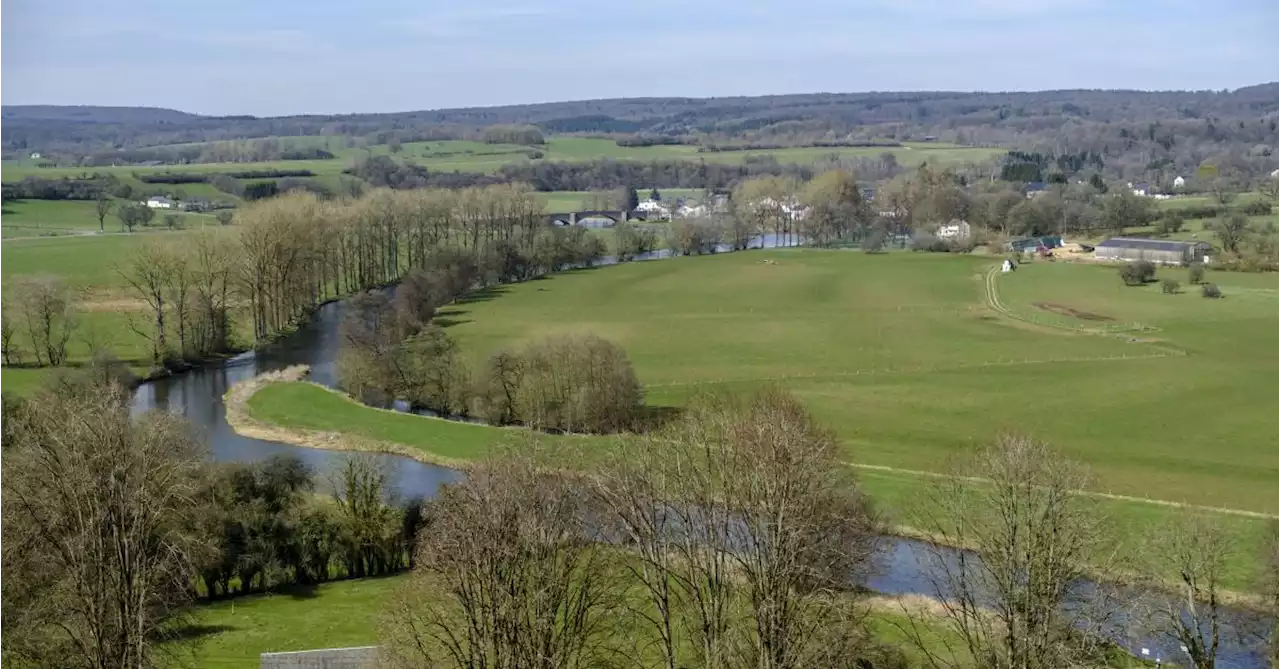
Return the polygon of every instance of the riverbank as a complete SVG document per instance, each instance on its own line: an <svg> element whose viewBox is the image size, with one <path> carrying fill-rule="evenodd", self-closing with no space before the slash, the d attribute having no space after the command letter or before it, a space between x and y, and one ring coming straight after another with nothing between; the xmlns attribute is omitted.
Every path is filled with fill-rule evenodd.
<svg viewBox="0 0 1280 669"><path fill-rule="evenodd" d="M465 471L474 463L470 460L451 457L415 448L396 442L367 438L348 433L283 427L256 419L249 410L248 401L261 389L271 384L303 381L310 368L305 365L295 365L280 371L261 374L249 380L234 384L223 396L227 424L238 434L244 437L325 450L391 454L406 457L427 464ZM405 415L398 412L362 405L343 393L310 382L308 385L351 403L373 411L385 411L389 414Z"/></svg>
<svg viewBox="0 0 1280 669"><path fill-rule="evenodd" d="M326 450L387 453L404 456L423 463L465 471L491 450L534 436L522 428L486 426L369 407L339 391L306 381L306 367L298 366L238 383L224 395L228 422L236 432L248 437ZM876 504L888 512L892 535L939 544L938 539L909 526L903 510L911 508L927 495L928 480L868 471L859 479ZM1265 610L1265 599L1246 591L1254 585L1260 564L1252 550L1235 550L1224 583L1231 591L1218 593L1223 601L1238 606ZM1118 529L1147 528L1153 523L1177 521L1173 508L1102 499L1108 513L1117 518ZM574 448L574 452L583 454L580 465L594 453L604 453L613 437L574 435L536 435L540 438ZM1251 546L1250 536L1265 529L1266 521L1224 515L1223 522L1233 524L1242 535L1240 546ZM1121 530L1121 554L1145 549L1139 535ZM1101 580L1131 584L1137 580L1110 570Z"/></svg>

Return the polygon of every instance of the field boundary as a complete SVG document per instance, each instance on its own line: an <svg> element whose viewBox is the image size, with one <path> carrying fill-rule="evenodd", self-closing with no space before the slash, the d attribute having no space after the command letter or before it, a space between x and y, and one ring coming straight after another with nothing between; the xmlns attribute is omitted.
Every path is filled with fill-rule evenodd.
<svg viewBox="0 0 1280 669"><path fill-rule="evenodd" d="M1115 337L1131 343L1143 344L1165 352L1164 354L1143 357L1160 357L1187 356L1185 351L1149 340L1141 340L1127 333L1140 333L1159 332L1161 328L1135 322L1127 324L1091 327L1066 325L1017 313L1000 299L997 283L1001 273L999 265L993 265L983 275L984 302L994 312L1009 319L1035 326L1078 334L1109 336Z"/></svg>
<svg viewBox="0 0 1280 669"><path fill-rule="evenodd" d="M1203 505L1145 497L1141 497L1096 491L1082 491L1075 494L1084 496L1123 502L1142 503L1201 512L1268 520L1280 518L1277 514ZM988 484L992 480L981 477L965 476L871 464L851 462L844 462L849 466L856 469L906 475L915 477L963 481L967 483Z"/></svg>
<svg viewBox="0 0 1280 669"><path fill-rule="evenodd" d="M426 450L399 443L365 438L341 432L327 432L269 424L250 416L247 403L256 392L271 383L288 382L303 382L341 397L358 407L410 416L414 415L363 405L341 391L303 380L309 370L305 365L297 365L278 372L268 372L233 385L224 395L227 422L235 433L246 437L317 449L390 453L407 457L425 463L464 471L475 464L469 461L441 456ZM1095 491L1083 491L1077 494L1089 497L1249 518L1271 520L1280 517L1274 514L1223 507L1217 507ZM841 463L852 468L922 478L957 480L974 483L990 483L989 479L847 461ZM487 425L476 425L488 429L505 429ZM438 418L417 416L425 420L446 420Z"/></svg>

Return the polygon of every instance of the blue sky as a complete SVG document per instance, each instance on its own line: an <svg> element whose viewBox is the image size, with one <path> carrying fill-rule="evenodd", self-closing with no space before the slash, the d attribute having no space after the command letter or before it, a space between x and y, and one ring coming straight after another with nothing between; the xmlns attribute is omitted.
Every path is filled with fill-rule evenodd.
<svg viewBox="0 0 1280 669"><path fill-rule="evenodd" d="M160 106L207 114L257 114L378 112L612 97L741 95L882 90L1035 90L1059 88L1220 89L1280 80L1277 0L862 0L708 0L588 1L582 0L365 1L223 0L4 0L0 7L0 99L6 104L83 104Z"/></svg>

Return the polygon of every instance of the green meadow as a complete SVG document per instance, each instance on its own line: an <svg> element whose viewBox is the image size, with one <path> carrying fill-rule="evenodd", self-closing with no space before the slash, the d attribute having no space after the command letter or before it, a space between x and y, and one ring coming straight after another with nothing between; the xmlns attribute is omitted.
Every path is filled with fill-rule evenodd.
<svg viewBox="0 0 1280 669"><path fill-rule="evenodd" d="M994 261L988 258L904 253L873 256L843 251L789 250L678 259L576 271L506 288L494 299L447 308L450 331L476 366L497 349L558 332L592 331L624 345L646 390L648 404L680 406L701 390L719 388L747 391L774 383L798 395L844 445L846 462L860 467L860 479L892 524L910 525L908 510L921 499L931 473L1005 432L1035 436L1092 467L1096 492L1274 515L1277 468L1274 456L1277 336L1272 317L1276 296L1273 277L1212 272L1226 299L1204 300L1196 290L1168 296L1157 286L1126 288L1112 267L1036 261L994 281L1002 311L990 308L986 277ZM399 443L450 459L473 460L521 432L378 411L307 383L270 384L249 400L251 414L264 422ZM1102 502L1126 549L1137 550L1145 534L1181 516L1171 505L1106 498ZM1271 521L1239 514L1219 515L1238 540L1227 580L1240 591L1253 587L1258 542ZM614 443L610 438L558 436L546 439L573 447L575 464L587 463Z"/></svg>
<svg viewBox="0 0 1280 669"><path fill-rule="evenodd" d="M308 589L296 588L277 593L247 596L197 606L192 611L190 624L184 629L186 640L167 643L166 648L180 666L195 666L207 669L255 669L260 666L260 653L376 645L381 641L379 633L387 607L409 579L404 575L326 583ZM914 666L922 666L923 657L902 630L910 622L890 603L871 608L867 621L871 632L880 642L901 647ZM953 634L939 628L924 631L926 642L934 652L944 652L945 643L957 641ZM1121 657L1113 666L1126 667L1136 664Z"/></svg>
<svg viewBox="0 0 1280 669"><path fill-rule="evenodd" d="M579 162L601 158L625 160L705 160L709 162L740 163L750 158L770 156L783 163L811 163L833 156L845 158L878 156L884 153L894 154L901 164L917 164L929 160L942 164L955 164L969 161L978 162L1001 154L1002 150L931 143L908 144L901 147L812 147L699 153L696 146L680 145L641 147L620 147L613 140L576 137L550 137L543 146L492 144L460 140L406 143L398 153L391 153L387 144L363 148L336 148L331 142L329 150L336 155L333 159L247 163L96 167L40 167L25 161L5 162L0 168L0 179L14 181L30 176L51 178L84 176L95 172L114 174L127 181L137 174L164 172L221 172L269 168L310 170L321 176L336 176L360 159L374 155L390 155L399 160L411 161L433 170L491 173L508 164L535 161ZM206 184L182 184L183 189L200 188Z"/></svg>
<svg viewBox="0 0 1280 669"><path fill-rule="evenodd" d="M1009 430L1040 437L1095 467L1098 491L1272 513L1276 507L1274 451L1277 347L1274 277L1213 272L1228 299L1207 301L1190 289L1178 295L1162 295L1158 285L1126 289L1113 268L1036 262L997 281L1003 302L1015 310L1055 318L1069 310L1047 311L1035 303L1051 303L1119 323L1137 321L1160 330L1142 335L1156 343L1072 332L997 316L985 306L983 275L993 262L985 258L909 253L872 256L849 252L805 250L746 253L626 265L569 273L505 288L499 298L450 309L451 333L478 364L497 349L556 332L592 331L625 346L652 404L679 406L700 390L716 387L743 389L778 383L804 399L820 420L832 427L857 462L908 469L936 470L951 457ZM1086 327L1096 322L1065 316Z"/></svg>

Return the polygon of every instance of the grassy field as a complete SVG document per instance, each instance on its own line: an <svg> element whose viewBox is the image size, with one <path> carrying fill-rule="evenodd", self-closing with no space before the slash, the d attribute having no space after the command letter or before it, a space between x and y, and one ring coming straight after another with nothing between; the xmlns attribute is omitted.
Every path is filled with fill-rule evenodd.
<svg viewBox="0 0 1280 669"><path fill-rule="evenodd" d="M406 578L399 576L345 581L320 585L311 590L299 590L288 593L249 596L196 607L191 640L170 645L170 650L189 665L208 669L257 668L260 653L323 648L373 645L378 643L377 629L379 618L388 599Z"/></svg>
<svg viewBox="0 0 1280 669"><path fill-rule="evenodd" d="M698 153L695 146L618 147L612 140L575 137L551 137L544 146L493 145L467 141L420 142L404 144L400 153L390 154L387 145L353 149L329 149L336 154L334 159L253 163L203 164L146 167L130 166L89 168L83 167L50 168L36 166L25 161L7 162L0 165L0 179L13 182L32 175L49 178L84 176L94 172L114 174L128 181L136 174L174 171L203 173L273 168L310 170L321 176L335 176L359 159L374 155L393 155L396 159L412 161L433 170L494 173L503 165L531 161L532 151L542 152L541 161L581 161L603 158L639 160L705 160L709 162L740 163L751 157L772 156L782 163L810 163L835 155L847 158L892 153L903 164L914 165L929 159L943 165L979 161L1001 154L1002 150L929 143L909 144L902 147L846 148L809 147L771 150ZM185 189L204 185L181 185Z"/></svg>
<svg viewBox="0 0 1280 669"><path fill-rule="evenodd" d="M5 202L0 213L0 230L4 231L5 237L22 237L99 232L100 228L96 212L96 203L92 201L54 200L17 200ZM151 226L137 228L141 232L164 229L164 217L169 214L178 215L180 227L189 228L218 224L213 215L158 210ZM122 232L122 226L113 209L103 222L104 231L110 233ZM113 205L118 207L121 203L117 200Z"/></svg>
<svg viewBox="0 0 1280 669"><path fill-rule="evenodd" d="M167 648L181 664L207 669L256 669L260 664L260 653L375 645L380 642L378 630L387 604L408 579L404 574L390 577L352 580L322 584L311 589L298 589L281 593L248 596L195 607L188 640L170 643ZM889 603L873 609L868 621L872 633L882 642L901 646L911 661L919 661L919 653L901 631L908 620ZM940 630L928 636L933 648L940 651L947 633ZM1126 661L1117 666L1130 666Z"/></svg>
<svg viewBox="0 0 1280 669"><path fill-rule="evenodd" d="M497 348L554 332L591 330L625 346L653 404L679 405L701 388L719 385L743 388L778 382L803 398L822 421L832 426L858 462L912 469L936 469L950 456L986 442L1003 429L1038 435L1096 467L1101 491L1274 513L1276 506L1274 436L1276 391L1270 371L1276 362L1277 338L1273 322L1275 278L1261 275L1214 274L1230 298L1215 303L1192 293L1169 297L1151 289L1125 289L1111 268L1040 263L1000 280L1005 301L1024 311L1037 301L1054 301L1124 322L1138 320L1164 329L1157 335L1190 355L1166 358L1164 349L1111 337L1073 335L1005 322L984 309L980 275L989 259L904 253L873 257L843 252L781 251L642 263L555 276L547 280L508 287L501 298L461 307L450 330L478 363Z"/></svg>
<svg viewBox="0 0 1280 669"><path fill-rule="evenodd" d="M180 231L125 235L50 237L6 240L0 248L3 256L0 265L0 286L7 293L19 277L49 275L61 278L75 292L78 302L76 318L77 327L69 343L69 363L73 366L87 362L94 347L104 347L129 364L136 374L147 373L151 354L148 341L134 331L134 326L145 328L149 326L145 303L141 303L116 270L146 240L171 237L178 238L187 233ZM0 372L0 381L5 391L29 394L56 372L52 369L5 366ZM24 360L30 363L29 344L19 336L19 348Z"/></svg>

